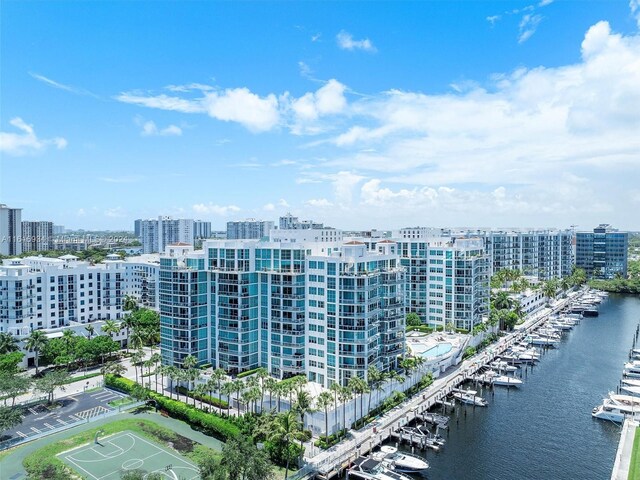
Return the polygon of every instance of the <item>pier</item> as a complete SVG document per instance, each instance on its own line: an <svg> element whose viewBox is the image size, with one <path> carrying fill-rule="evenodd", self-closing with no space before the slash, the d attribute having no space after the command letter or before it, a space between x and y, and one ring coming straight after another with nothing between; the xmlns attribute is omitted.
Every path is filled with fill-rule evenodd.
<svg viewBox="0 0 640 480"><path fill-rule="evenodd" d="M372 451L390 438L410 442L421 449L422 443L418 438L408 439L409 435L401 433L402 428L422 416L435 405L447 402L447 397L464 382L473 379L481 368L485 367L516 343L526 338L529 333L547 321L550 316L563 310L580 292L571 293L566 299L560 300L551 308L531 317L515 331L503 337L480 354L464 361L446 374L439 377L426 389L387 413L376 422L358 431L351 431L353 437L330 448L307 460L309 468L315 472L317 479L328 480L339 475L358 457Z"/></svg>

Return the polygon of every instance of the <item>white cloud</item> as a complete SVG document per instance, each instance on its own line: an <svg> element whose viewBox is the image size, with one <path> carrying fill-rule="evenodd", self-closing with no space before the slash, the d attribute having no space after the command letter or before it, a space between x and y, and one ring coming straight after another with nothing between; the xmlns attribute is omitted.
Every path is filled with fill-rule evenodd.
<svg viewBox="0 0 640 480"><path fill-rule="evenodd" d="M337 34L336 39L338 45L341 49L353 51L354 50L362 50L370 52L376 52L376 49L371 41L367 38L360 40L355 40L350 33L343 30Z"/></svg>
<svg viewBox="0 0 640 480"><path fill-rule="evenodd" d="M317 208L324 208L333 206L333 203L328 200L325 198L322 198L318 199L311 199L306 202L306 205Z"/></svg>
<svg viewBox="0 0 640 480"><path fill-rule="evenodd" d="M519 30L518 43L523 43L529 39L536 31L540 22L542 21L543 17L538 14L525 14L522 18L519 26Z"/></svg>
<svg viewBox="0 0 640 480"><path fill-rule="evenodd" d="M274 211L275 209L275 205L272 203L268 203L263 206L263 210L270 212Z"/></svg>
<svg viewBox="0 0 640 480"><path fill-rule="evenodd" d="M109 177L100 177L100 180L109 183L133 183L141 181L144 177L134 175L127 176Z"/></svg>
<svg viewBox="0 0 640 480"><path fill-rule="evenodd" d="M637 23L638 28L640 29L640 0L630 0L629 5L631 12L632 15L635 19Z"/></svg>
<svg viewBox="0 0 640 480"><path fill-rule="evenodd" d="M317 33L317 34L311 36L311 40L312 42L316 42L320 40L321 36L321 33Z"/></svg>
<svg viewBox="0 0 640 480"><path fill-rule="evenodd" d="M242 209L234 205L230 205L222 206L211 203L206 204L202 203L198 204L194 204L192 207L193 211L200 214L211 214L219 216L227 216L234 213L238 212Z"/></svg>
<svg viewBox="0 0 640 480"><path fill-rule="evenodd" d="M43 75L29 71L29 75L33 78L52 87L73 93L79 95L92 96L90 97L99 98L98 96L84 89L61 83L51 79Z"/></svg>
<svg viewBox="0 0 640 480"><path fill-rule="evenodd" d="M553 3L554 0L541 0L538 4L537 6L539 7L543 7L548 5L552 3Z"/></svg>
<svg viewBox="0 0 640 480"><path fill-rule="evenodd" d="M202 99L193 100L176 97L168 96L164 94L153 96L132 92L125 92L116 96L115 99L122 102L133 104L150 108L154 108L163 110L176 111L184 113L206 113L206 109L203 105Z"/></svg>
<svg viewBox="0 0 640 480"><path fill-rule="evenodd" d="M284 199L280 199L278 202L278 206L280 206L286 208L290 207L289 203Z"/></svg>
<svg viewBox="0 0 640 480"><path fill-rule="evenodd" d="M42 139L38 138L32 125L25 122L19 117L15 117L8 122L22 133L4 132L0 132L0 151L9 155L18 156L37 153L44 151L47 147L52 146L58 149L64 149L67 145L66 139L59 137L48 139Z"/></svg>
<svg viewBox="0 0 640 480"><path fill-rule="evenodd" d="M117 207L113 208L110 208L106 210L105 210L104 214L106 217L113 218L121 218L126 217L126 213L124 211L121 207Z"/></svg>
<svg viewBox="0 0 640 480"><path fill-rule="evenodd" d="M346 88L343 84L334 79L331 79L314 93L309 92L299 98L292 101L291 106L298 120L304 121L315 120L321 116L340 113L345 109L347 102L344 95Z"/></svg>
<svg viewBox="0 0 640 480"><path fill-rule="evenodd" d="M81 217L87 216L86 215L86 210L83 208L77 209L76 216Z"/></svg>
<svg viewBox="0 0 640 480"><path fill-rule="evenodd" d="M143 136L182 136L182 129L177 126L172 124L164 128L159 129L156 124L152 121L147 121L137 120L136 123L143 128L140 133Z"/></svg>
<svg viewBox="0 0 640 480"><path fill-rule="evenodd" d="M496 24L495 23L501 19L501 15L494 15L490 16L487 16L486 19L492 26Z"/></svg>
<svg viewBox="0 0 640 480"><path fill-rule="evenodd" d="M214 118L224 121L238 122L250 130L258 132L270 130L277 125L279 120L278 103L275 95L270 94L265 97L261 97L251 92L246 88L227 89L223 92L214 92L206 95L203 103L209 115Z"/></svg>

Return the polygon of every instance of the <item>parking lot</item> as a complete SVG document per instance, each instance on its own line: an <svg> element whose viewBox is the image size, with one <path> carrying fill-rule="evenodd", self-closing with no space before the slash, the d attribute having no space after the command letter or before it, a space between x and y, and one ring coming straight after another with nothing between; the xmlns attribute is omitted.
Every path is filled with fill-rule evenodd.
<svg viewBox="0 0 640 480"><path fill-rule="evenodd" d="M100 415L114 409L107 403L127 396L107 389L102 388L95 391L75 394L70 396L57 399L54 405L48 407L45 403L25 408L23 412L23 420L21 424L14 428L1 433L0 439L5 440L16 437L25 438Z"/></svg>

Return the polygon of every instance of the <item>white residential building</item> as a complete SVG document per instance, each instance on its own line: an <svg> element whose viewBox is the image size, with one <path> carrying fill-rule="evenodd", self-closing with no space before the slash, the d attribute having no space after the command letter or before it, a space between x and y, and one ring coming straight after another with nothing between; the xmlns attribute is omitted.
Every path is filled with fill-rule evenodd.
<svg viewBox="0 0 640 480"><path fill-rule="evenodd" d="M274 227L274 222L270 221L258 220L251 218L240 221L231 221L227 222L226 238L230 240L253 239L261 239L268 236L270 232Z"/></svg>
<svg viewBox="0 0 640 480"><path fill-rule="evenodd" d="M175 243L183 243L193 245L194 241L194 221L191 219L174 219L169 216L161 216L157 219L141 220L135 220L134 228L140 232L139 237L143 247L143 253L147 254L152 253L163 252L166 246Z"/></svg>

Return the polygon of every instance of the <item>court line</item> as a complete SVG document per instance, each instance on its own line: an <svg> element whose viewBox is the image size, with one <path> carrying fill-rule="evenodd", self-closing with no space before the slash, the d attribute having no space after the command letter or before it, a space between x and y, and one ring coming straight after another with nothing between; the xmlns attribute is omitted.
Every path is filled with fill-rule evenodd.
<svg viewBox="0 0 640 480"><path fill-rule="evenodd" d="M89 475L92 478L96 480L100 480L99 477L97 477L90 472L86 470L76 463L70 455L67 456L63 458L65 458L69 461L77 468L83 471Z"/></svg>
<svg viewBox="0 0 640 480"><path fill-rule="evenodd" d="M189 462L188 462L182 458L175 455L170 452L165 450L165 449L159 447L144 439L139 437L136 438L138 438L144 442L164 452L180 461L181 463L185 463L189 466L193 465Z"/></svg>

